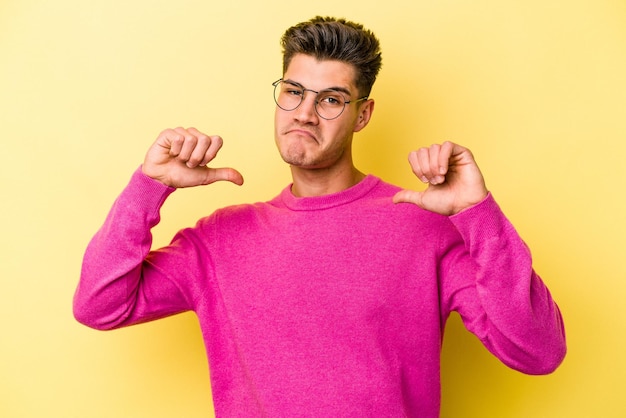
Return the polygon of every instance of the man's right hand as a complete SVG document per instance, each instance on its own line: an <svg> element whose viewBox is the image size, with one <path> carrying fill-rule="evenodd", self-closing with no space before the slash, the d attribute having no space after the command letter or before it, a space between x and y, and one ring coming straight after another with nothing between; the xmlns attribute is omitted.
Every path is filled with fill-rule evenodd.
<svg viewBox="0 0 626 418"><path fill-rule="evenodd" d="M223 143L222 138L218 136L208 136L194 128L185 129L180 127L175 129L167 129L162 132L147 152L142 169L144 174L168 186L178 188L190 187L209 184L218 181L229 181L238 185L243 184L243 177L238 171L232 168L210 168L206 165L215 158Z"/></svg>

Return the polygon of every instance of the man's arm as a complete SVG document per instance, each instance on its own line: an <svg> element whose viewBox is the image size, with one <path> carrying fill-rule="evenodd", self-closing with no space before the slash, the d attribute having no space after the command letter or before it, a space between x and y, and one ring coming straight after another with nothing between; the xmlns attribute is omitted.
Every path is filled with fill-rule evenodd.
<svg viewBox="0 0 626 418"><path fill-rule="evenodd" d="M221 179L242 185L243 178L236 170L229 168L210 168L206 166L216 155L222 145L222 139L216 136L210 137L192 128L188 129L177 128L163 131L148 151L142 169L135 172L129 184L116 200L104 224L90 242L84 256L80 280L74 298L74 315L79 322L98 329L110 329L155 319L190 309L192 304L184 290L169 277L167 271L189 270L192 263L185 261L190 252L195 251L187 241L180 236L177 243L160 252L158 257L150 257L152 238L150 230L159 222L159 211L166 198L178 187L188 187L212 183Z"/></svg>
<svg viewBox="0 0 626 418"><path fill-rule="evenodd" d="M510 367L532 375L552 372L561 362L566 352L565 335L561 314L548 289L533 269L531 253L485 187L484 179L470 151L456 144L447 142L412 152L408 158L413 171L420 180L429 184L424 192L404 190L394 196L394 202L413 203L427 210L448 216L465 242L463 246L448 253L442 275L442 304L446 312L458 311L468 329L474 333L492 353Z"/></svg>

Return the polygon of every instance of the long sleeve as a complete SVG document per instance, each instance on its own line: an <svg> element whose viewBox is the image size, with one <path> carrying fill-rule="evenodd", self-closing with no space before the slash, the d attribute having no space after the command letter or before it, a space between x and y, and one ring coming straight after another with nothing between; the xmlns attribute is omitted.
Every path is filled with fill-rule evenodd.
<svg viewBox="0 0 626 418"><path fill-rule="evenodd" d="M150 229L160 222L159 211L165 200L175 189L165 186L147 177L138 169L133 175L128 185L116 200L103 225L89 243L84 256L80 280L75 293L73 306L76 319L83 324L98 329L111 329L146 321L174 314L189 309L190 304L178 285L164 275L146 259L150 251L152 240Z"/></svg>
<svg viewBox="0 0 626 418"><path fill-rule="evenodd" d="M463 238L465 253L469 253L471 262L460 259L449 263L447 294L443 298L449 305L449 310L458 311L467 328L476 335L490 351L511 368L530 374L545 374L554 371L564 358L566 350L564 326L560 312L548 289L533 268L530 252L490 194L483 202L450 218Z"/></svg>
<svg viewBox="0 0 626 418"><path fill-rule="evenodd" d="M115 203L107 219L88 246L74 304L76 319L96 329L113 329L193 309L199 320L209 361L216 416L294 416L307 409L314 416L378 416L438 417L440 408L440 360L443 325L451 311L458 311L468 328L504 363L527 374L548 373L556 368L565 355L565 340L561 315L548 290L533 270L529 251L491 196L477 205L450 218L407 204L394 204L391 199L400 189L371 176L349 189L333 195L308 198L293 197L289 187L271 201L223 208L180 231L168 246L151 251L151 228L159 222L159 209L172 190L137 172Z"/></svg>

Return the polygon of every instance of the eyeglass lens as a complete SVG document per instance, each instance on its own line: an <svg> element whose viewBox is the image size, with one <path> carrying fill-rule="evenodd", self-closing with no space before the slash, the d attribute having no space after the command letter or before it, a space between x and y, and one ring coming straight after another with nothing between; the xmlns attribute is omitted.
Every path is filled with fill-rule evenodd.
<svg viewBox="0 0 626 418"><path fill-rule="evenodd" d="M319 116L325 119L334 119L340 116L344 109L346 104L346 99L340 92L333 90L323 90L316 94L315 102L315 109ZM305 91L314 94L311 90L306 90L300 86L284 81L280 81L275 84L274 93L274 98L277 105L282 109L286 111L290 111L294 110L304 101Z"/></svg>

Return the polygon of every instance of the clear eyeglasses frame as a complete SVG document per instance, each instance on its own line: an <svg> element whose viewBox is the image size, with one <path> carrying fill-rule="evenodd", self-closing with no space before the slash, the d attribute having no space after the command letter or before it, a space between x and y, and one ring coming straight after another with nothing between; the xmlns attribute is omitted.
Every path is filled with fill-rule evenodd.
<svg viewBox="0 0 626 418"><path fill-rule="evenodd" d="M328 89L317 91L305 88L301 85L293 81L285 80L281 78L271 84L274 86L274 100L279 108L286 111L292 111L299 107L305 96L305 92L310 92L315 94L315 111L322 119L331 120L338 118L343 112L348 104L355 103L368 99L367 95L354 100L347 100L343 92L336 89Z"/></svg>

